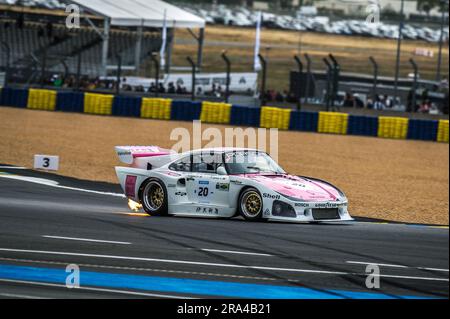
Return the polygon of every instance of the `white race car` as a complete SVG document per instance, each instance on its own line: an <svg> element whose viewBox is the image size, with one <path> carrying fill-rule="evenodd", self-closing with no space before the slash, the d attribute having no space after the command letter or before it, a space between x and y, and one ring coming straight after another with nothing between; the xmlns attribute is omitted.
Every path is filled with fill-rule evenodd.
<svg viewBox="0 0 450 319"><path fill-rule="evenodd" d="M295 222L311 222L348 221L353 220L348 212L348 202L346 196L339 189L327 182L309 177L293 176L286 173L267 153L252 149L225 148L203 149L180 154L154 146L145 147L133 146L117 146L116 151L121 161L131 166L129 167L116 167L116 174L127 198L133 202L139 203L149 215L170 215L230 218L240 215L246 220L255 221L266 219Z"/></svg>

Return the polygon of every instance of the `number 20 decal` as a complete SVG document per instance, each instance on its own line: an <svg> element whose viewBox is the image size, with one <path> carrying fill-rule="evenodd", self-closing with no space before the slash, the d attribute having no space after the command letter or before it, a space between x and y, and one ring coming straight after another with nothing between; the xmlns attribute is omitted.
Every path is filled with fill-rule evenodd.
<svg viewBox="0 0 450 319"><path fill-rule="evenodd" d="M200 187L199 189L198 196L201 197L207 197L209 193L209 189L206 187Z"/></svg>

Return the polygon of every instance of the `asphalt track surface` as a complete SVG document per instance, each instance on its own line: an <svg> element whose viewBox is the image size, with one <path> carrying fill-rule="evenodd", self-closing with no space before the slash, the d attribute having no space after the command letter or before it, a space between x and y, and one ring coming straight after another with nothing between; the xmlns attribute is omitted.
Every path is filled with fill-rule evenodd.
<svg viewBox="0 0 450 319"><path fill-rule="evenodd" d="M22 169L10 168L0 165L0 298L257 298L275 299L394 298L449 298L449 227L437 227L360 221L337 224L294 224L274 222L250 223L239 219L217 219L174 217L147 217L143 214L133 214L128 208L118 185L84 181ZM66 267L75 263L80 269L80 289L66 288ZM370 289L366 287L368 263L377 264L380 270L380 289Z"/></svg>

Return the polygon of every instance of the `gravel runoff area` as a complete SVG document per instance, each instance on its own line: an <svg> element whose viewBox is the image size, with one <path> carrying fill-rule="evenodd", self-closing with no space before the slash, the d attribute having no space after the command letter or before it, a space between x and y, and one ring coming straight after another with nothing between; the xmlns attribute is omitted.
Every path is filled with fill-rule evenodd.
<svg viewBox="0 0 450 319"><path fill-rule="evenodd" d="M331 135L311 133L279 131L279 162L289 173L317 177L335 184L343 190L349 198L351 215L403 222L448 225L449 221L449 145L440 143L404 140L395 140L365 137ZM80 114L38 111L0 107L0 163L32 167L34 154L60 155L60 169L58 174L84 179L117 183L113 166L120 165L114 150L115 145L157 145L170 148L176 143L170 140L170 133L174 128L181 127L192 131L192 123L184 122L109 117ZM201 128L216 127L222 131L228 126L203 124Z"/></svg>

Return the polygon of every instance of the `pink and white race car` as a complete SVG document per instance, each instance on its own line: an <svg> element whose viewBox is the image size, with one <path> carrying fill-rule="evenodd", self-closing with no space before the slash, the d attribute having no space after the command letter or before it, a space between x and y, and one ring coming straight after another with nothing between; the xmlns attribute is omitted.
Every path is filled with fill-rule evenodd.
<svg viewBox="0 0 450 319"><path fill-rule="evenodd" d="M116 151L121 161L131 166L127 167L116 167L117 176L127 198L133 203L140 205L149 215L171 215L231 218L239 215L252 222L265 219L294 222L331 222L353 220L348 211L348 201L343 192L329 183L314 178L288 175L267 153L252 149L225 148L203 149L180 154L154 146L145 147L131 146L118 146Z"/></svg>

